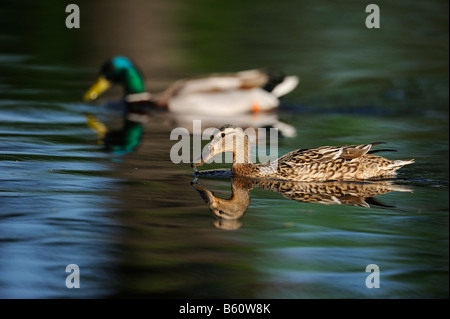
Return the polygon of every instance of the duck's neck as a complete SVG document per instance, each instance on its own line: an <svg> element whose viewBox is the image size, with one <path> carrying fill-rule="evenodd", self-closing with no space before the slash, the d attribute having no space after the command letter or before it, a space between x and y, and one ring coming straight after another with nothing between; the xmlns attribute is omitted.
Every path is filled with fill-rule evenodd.
<svg viewBox="0 0 450 319"><path fill-rule="evenodd" d="M142 93L146 91L144 80L140 72L134 67L129 67L126 71L124 75L123 83L123 87L126 95L140 93Z"/></svg>
<svg viewBox="0 0 450 319"><path fill-rule="evenodd" d="M252 163L251 158L251 149L248 141L248 137L246 134L243 139L243 143L236 143L237 147L233 150L233 164L231 168L233 175L238 176L253 176L257 173L259 164Z"/></svg>
<svg viewBox="0 0 450 319"><path fill-rule="evenodd" d="M248 136L244 135L241 139L237 137L235 142L233 146L233 166L235 165L246 164L252 164L251 161L251 149L249 146Z"/></svg>
<svg viewBox="0 0 450 319"><path fill-rule="evenodd" d="M247 182L248 183L243 184L238 182L233 181L232 186L232 194L231 198L227 199L218 199L218 204L225 215L216 215L220 218L231 219L237 219L243 216L248 208L250 203L250 196L251 184Z"/></svg>

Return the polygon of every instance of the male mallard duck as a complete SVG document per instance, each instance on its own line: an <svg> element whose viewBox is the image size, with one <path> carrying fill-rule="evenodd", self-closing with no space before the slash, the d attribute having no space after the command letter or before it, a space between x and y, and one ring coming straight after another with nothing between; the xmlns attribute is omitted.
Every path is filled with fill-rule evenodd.
<svg viewBox="0 0 450 319"><path fill-rule="evenodd" d="M251 163L248 138L241 129L225 125L218 129L211 137L211 142L204 149L203 153L191 164L194 169L202 165L215 156L224 152L233 152L233 163L231 169L233 175L258 179L267 179L297 181L361 180L383 178L391 178L396 176L396 171L403 166L414 162L414 160L402 160L392 161L379 156L373 155L372 147L381 143L376 143L357 145L335 146L325 146L313 149L301 149L293 151L271 162L256 164Z"/></svg>
<svg viewBox="0 0 450 319"><path fill-rule="evenodd" d="M84 101L93 101L114 84L119 84L123 86L126 102L147 101L158 107L165 108L174 113L207 114L218 116L242 114L254 111L268 111L275 108L279 105L279 98L293 90L297 86L299 79L295 76L286 76L272 72L257 70L249 70L231 74L212 74L208 76L180 80L176 82L163 92L156 94L149 94L146 90L142 74L136 66L129 58L122 56L117 56L105 62L101 68L97 81L84 96Z"/></svg>

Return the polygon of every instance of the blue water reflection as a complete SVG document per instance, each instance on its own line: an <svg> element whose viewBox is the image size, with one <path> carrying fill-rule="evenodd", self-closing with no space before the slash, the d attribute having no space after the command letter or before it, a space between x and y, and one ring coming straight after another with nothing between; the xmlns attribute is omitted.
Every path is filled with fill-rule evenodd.
<svg viewBox="0 0 450 319"><path fill-rule="evenodd" d="M109 194L116 189L117 178L111 176L111 164L94 144L90 146L83 141L83 136L89 136L89 131L85 126L83 117L67 113L68 106L42 104L33 108L27 106L27 102L17 102L5 112L2 111L0 160L0 200L1 204L0 227L0 297L7 298L97 297L108 294L112 284L109 274L115 259L115 247L121 227L111 218L114 214L114 201ZM72 263L78 264L83 275L81 285L87 289L79 290L66 288L65 283L66 276L65 267Z"/></svg>

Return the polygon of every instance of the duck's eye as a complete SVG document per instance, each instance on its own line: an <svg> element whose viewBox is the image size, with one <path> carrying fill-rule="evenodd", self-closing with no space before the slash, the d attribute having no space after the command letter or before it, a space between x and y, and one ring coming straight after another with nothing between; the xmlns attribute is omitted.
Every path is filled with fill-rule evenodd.
<svg viewBox="0 0 450 319"><path fill-rule="evenodd" d="M225 214L225 212L221 210L219 210L219 214L221 215Z"/></svg>
<svg viewBox="0 0 450 319"><path fill-rule="evenodd" d="M223 139L225 137L225 133L222 133L221 136Z"/></svg>

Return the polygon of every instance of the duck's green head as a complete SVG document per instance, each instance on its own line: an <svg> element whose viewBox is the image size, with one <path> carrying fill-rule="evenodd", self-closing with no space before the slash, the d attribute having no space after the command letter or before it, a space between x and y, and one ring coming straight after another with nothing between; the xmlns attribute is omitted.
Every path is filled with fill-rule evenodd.
<svg viewBox="0 0 450 319"><path fill-rule="evenodd" d="M97 98L114 84L118 84L122 85L126 94L141 93L145 91L145 86L143 77L141 73L135 65L129 58L122 56L117 56L106 61L102 66L96 82L88 91L84 96L84 101L91 101Z"/></svg>

